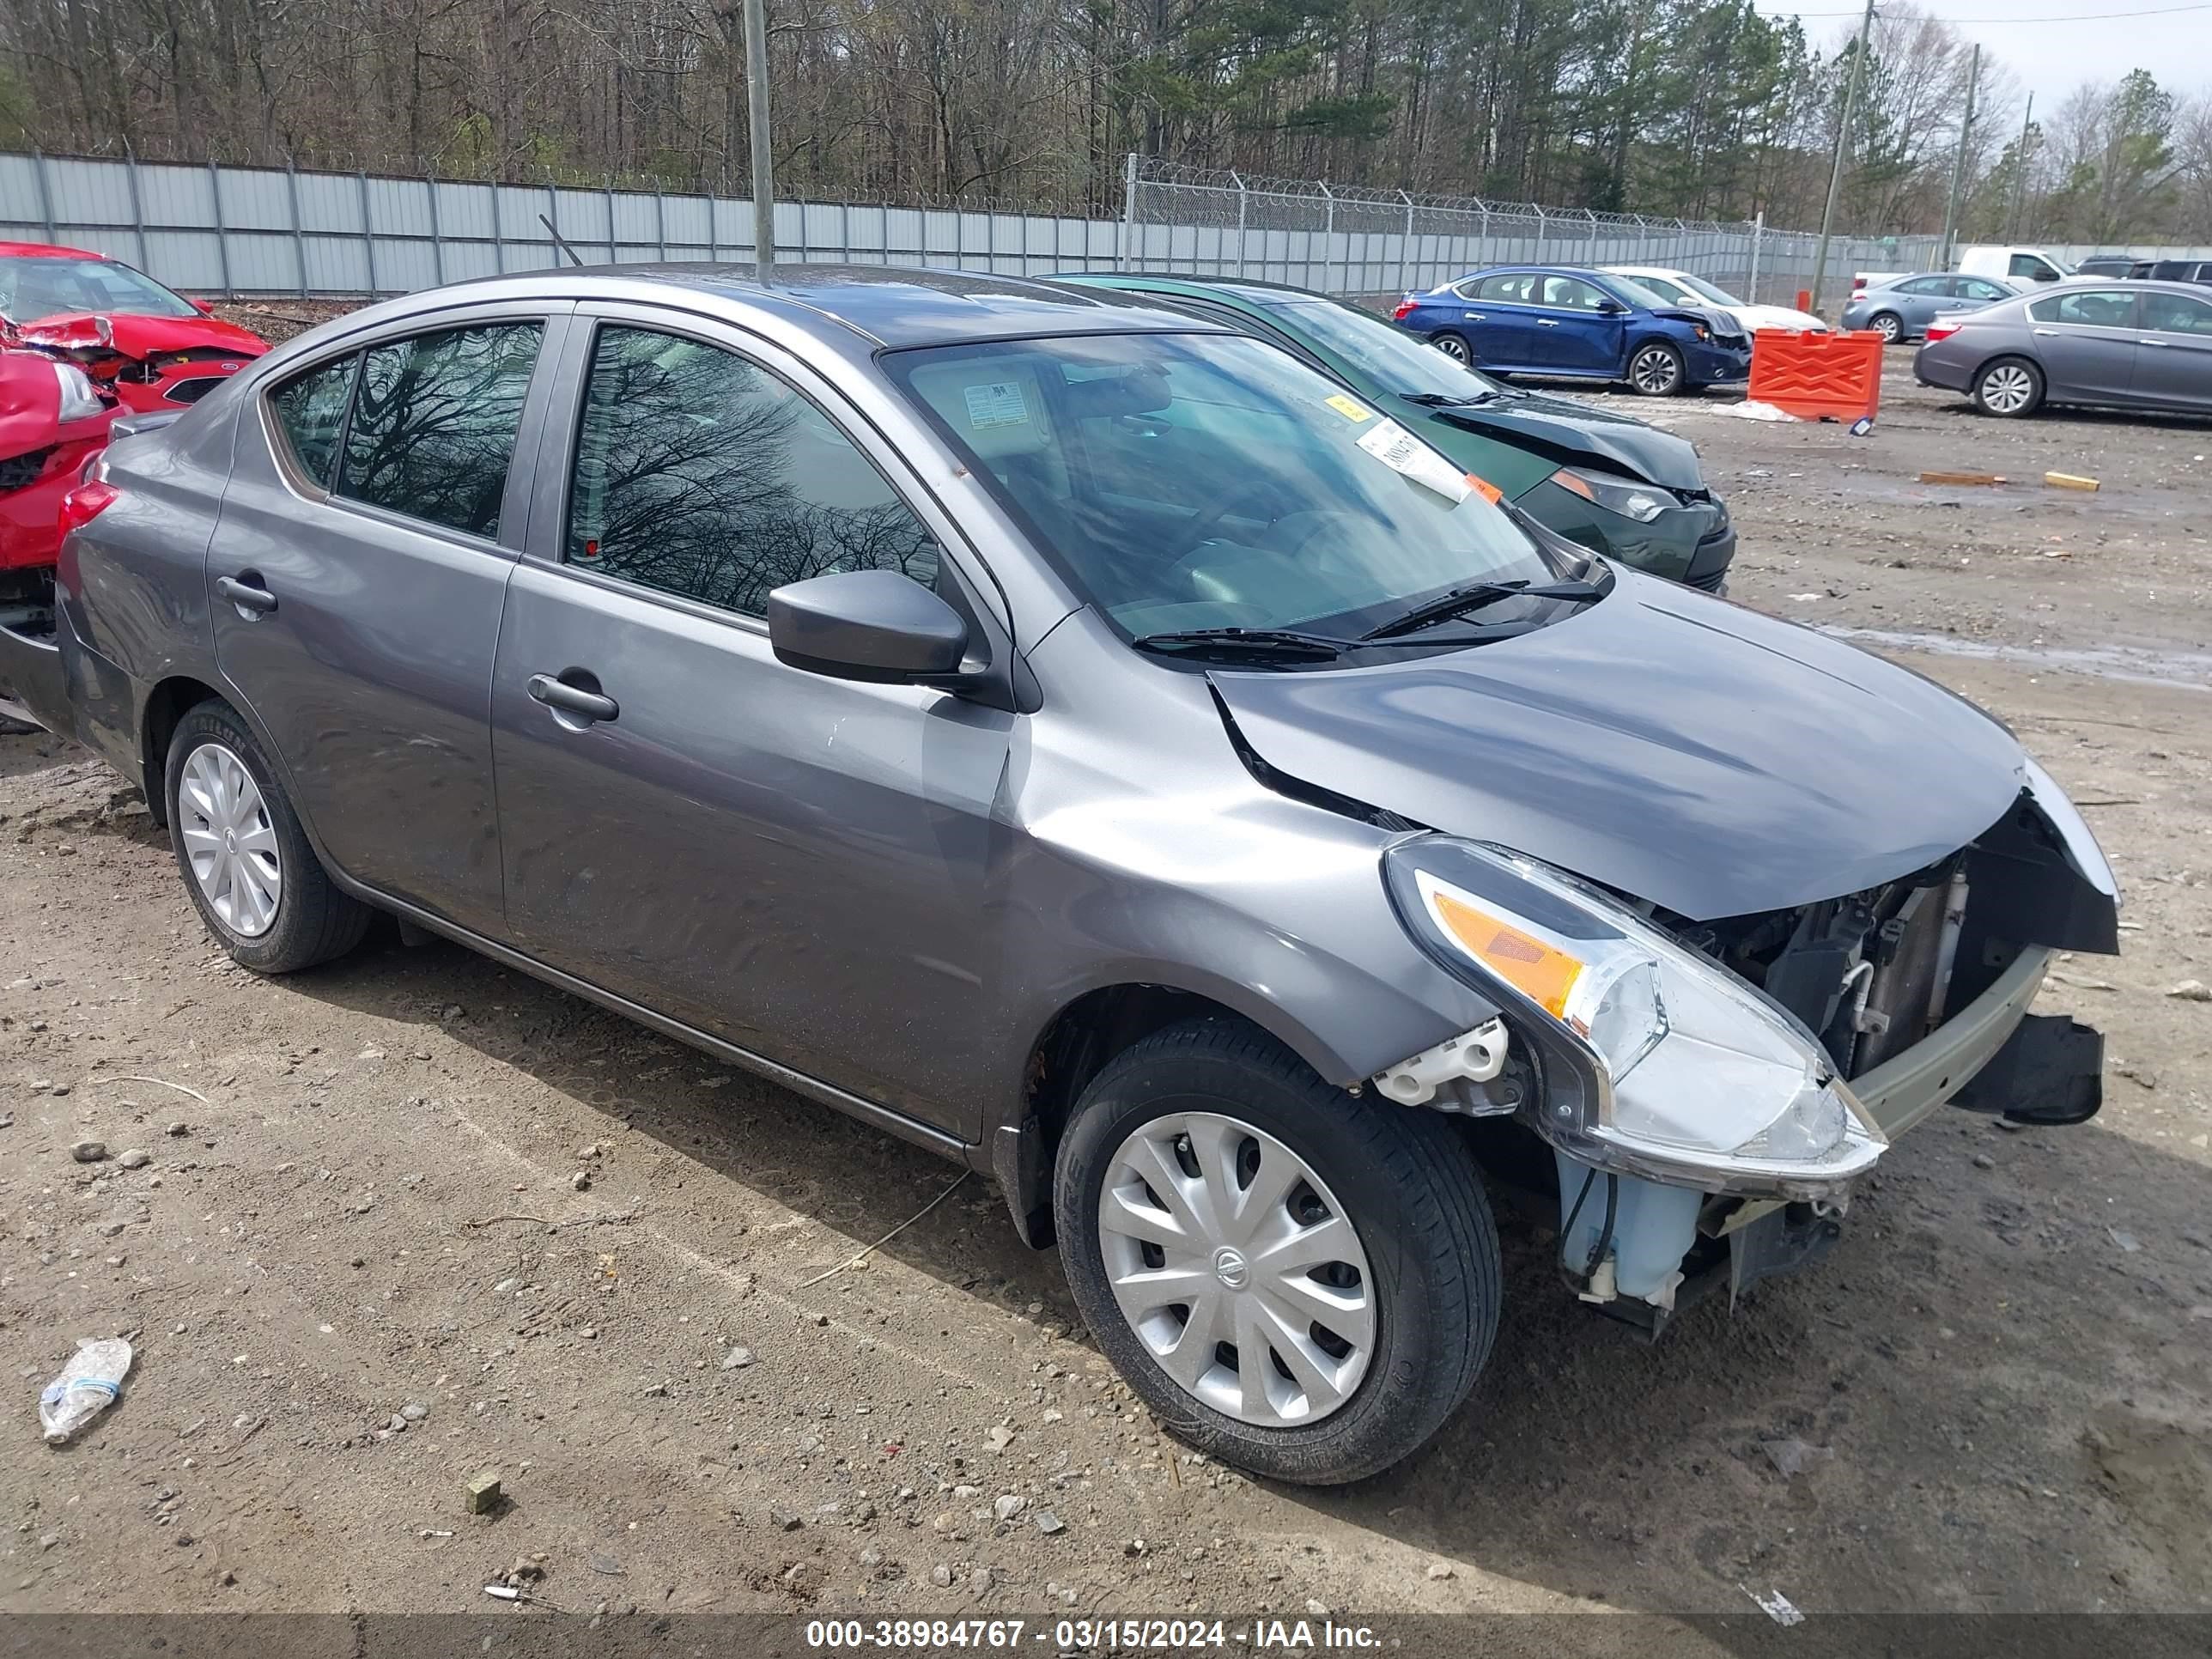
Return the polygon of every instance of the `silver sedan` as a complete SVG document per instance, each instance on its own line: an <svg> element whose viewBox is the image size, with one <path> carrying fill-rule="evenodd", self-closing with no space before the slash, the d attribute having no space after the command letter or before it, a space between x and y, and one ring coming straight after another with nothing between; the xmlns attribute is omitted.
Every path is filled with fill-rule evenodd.
<svg viewBox="0 0 2212 1659"><path fill-rule="evenodd" d="M1844 329L1879 331L1889 344L1921 337L1937 318L1978 309L2021 294L2025 289L2001 279L1952 273L1900 276L1854 295L1839 316Z"/></svg>
<svg viewBox="0 0 2212 1659"><path fill-rule="evenodd" d="M1915 377L1923 384L1965 392L1983 413L2007 416L2027 416L2046 402L2212 414L2212 295L2191 284L2136 281L2103 285L2067 285L1935 324L1914 362Z"/></svg>

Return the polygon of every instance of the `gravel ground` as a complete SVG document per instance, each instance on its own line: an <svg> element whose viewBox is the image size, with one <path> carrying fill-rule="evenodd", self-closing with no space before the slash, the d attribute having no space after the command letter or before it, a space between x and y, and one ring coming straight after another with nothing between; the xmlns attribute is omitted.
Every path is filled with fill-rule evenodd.
<svg viewBox="0 0 2212 1659"><path fill-rule="evenodd" d="M995 1191L975 1177L863 1261L832 1270L945 1193L951 1167L456 948L378 935L345 963L275 983L234 969L204 937L138 796L81 750L46 738L0 738L0 1328L17 1405L0 1485L0 1610L483 1610L483 1586L514 1574L551 1608L946 1614L1613 1609L1750 1613L1747 1589L1829 1612L2212 1609L2212 1006L2166 994L2181 980L2210 981L2212 427L2073 417L1997 423L1901 382L1874 435L1738 420L1712 401L1638 408L1695 439L1742 526L1739 600L1819 625L1860 629L2006 717L2084 805L2127 885L2125 955L2067 962L2044 999L2108 1033L2107 1107L2085 1127L2021 1133L1945 1113L1892 1152L1819 1269L1686 1314L1653 1346L1562 1297L1541 1233L1506 1218L1506 1323L1476 1395L1423 1457L1355 1489L1319 1493L1255 1485L1166 1440L1086 1340L1050 1257L1017 1245ZM33 1402L81 1335L123 1332L138 1346L124 1400L70 1449L37 1443ZM1920 487L1923 466L2004 472L2002 489ZM505 1482L494 1514L464 1513L462 1484L488 1468ZM2045 489L2049 468L2100 477L2093 496Z"/></svg>

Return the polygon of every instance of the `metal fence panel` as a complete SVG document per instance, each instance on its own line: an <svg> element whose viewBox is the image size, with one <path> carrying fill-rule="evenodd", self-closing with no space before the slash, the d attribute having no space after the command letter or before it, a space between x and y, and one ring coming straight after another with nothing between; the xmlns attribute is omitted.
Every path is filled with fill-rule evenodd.
<svg viewBox="0 0 2212 1659"><path fill-rule="evenodd" d="M1806 232L1338 186L1139 163L1132 175L1128 222L980 207L779 202L775 233L788 258L908 266L931 263L1012 275L1116 267L1257 278L1364 296L1431 288L1493 264L1523 262L1645 264L1688 270L1750 298L1786 302L1810 282L1817 239ZM585 260L750 260L754 253L749 200L555 184L479 183L0 153L0 237L83 246L129 261L191 291L354 296L564 263L547 221ZM1854 270L1926 270L1938 255L1937 237L1833 240L1827 276L1830 299L1846 290ZM2062 259L2116 252L2138 258L2212 258L2212 249L2051 247Z"/></svg>

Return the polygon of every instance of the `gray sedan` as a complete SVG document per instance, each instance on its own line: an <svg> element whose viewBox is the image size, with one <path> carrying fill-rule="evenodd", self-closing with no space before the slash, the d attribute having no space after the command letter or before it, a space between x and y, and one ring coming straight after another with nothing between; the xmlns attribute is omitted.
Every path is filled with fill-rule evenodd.
<svg viewBox="0 0 2212 1659"><path fill-rule="evenodd" d="M2130 281L2110 285L2068 284L1939 324L1915 357L1914 374L1920 383L1965 392L1984 413L2004 416L2024 416L2047 402L2192 413L2212 413L2212 295L2193 284Z"/></svg>
<svg viewBox="0 0 2212 1659"><path fill-rule="evenodd" d="M1268 343L1176 311L984 273L792 268L774 284L709 266L584 270L477 281L366 308L286 343L160 429L120 439L70 495L51 641L0 629L0 689L142 785L207 931L240 964L278 975L343 956L379 911L464 944L994 1177L1024 1238L1052 1244L1097 1344L1161 1423L1224 1461L1289 1481L1341 1482L1381 1470L1434 1435L1483 1369L1504 1304L1484 1169L1556 1206L1560 1271L1582 1299L1655 1333L1681 1306L1816 1259L1892 1139L1948 1104L2054 1125L2097 1111L2101 1039L2064 1017L2028 1013L2054 952L2118 948L2115 884L2081 817L2003 726L1927 680L1838 641L1606 562L1539 526L1381 409Z"/></svg>
<svg viewBox="0 0 2212 1659"><path fill-rule="evenodd" d="M1923 337L1933 319L1973 310L2024 293L2028 284L2014 284L1986 276L1951 274L1905 276L1853 295L1838 319L1843 329L1879 331L1889 343Z"/></svg>

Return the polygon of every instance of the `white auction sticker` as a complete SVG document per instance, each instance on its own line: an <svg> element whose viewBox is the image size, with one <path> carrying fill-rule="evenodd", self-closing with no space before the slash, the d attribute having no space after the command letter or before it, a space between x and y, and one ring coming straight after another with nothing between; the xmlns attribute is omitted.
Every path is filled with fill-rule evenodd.
<svg viewBox="0 0 2212 1659"><path fill-rule="evenodd" d="M1027 423L1030 417L1021 385L1013 381L968 386L964 390L967 411L971 428L979 429Z"/></svg>
<svg viewBox="0 0 2212 1659"><path fill-rule="evenodd" d="M1455 505L1474 492L1465 475L1397 422L1385 419L1357 439L1358 447L1413 482L1439 495Z"/></svg>

